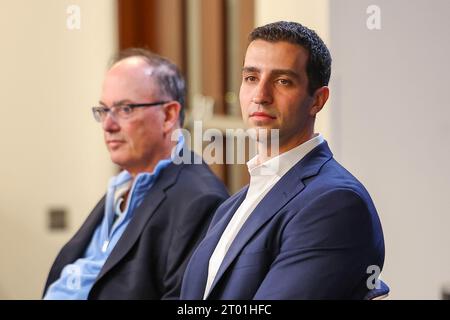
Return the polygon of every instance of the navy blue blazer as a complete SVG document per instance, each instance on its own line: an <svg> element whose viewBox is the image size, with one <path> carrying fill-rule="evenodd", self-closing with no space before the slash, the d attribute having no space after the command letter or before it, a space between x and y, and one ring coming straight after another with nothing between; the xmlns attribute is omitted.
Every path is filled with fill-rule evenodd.
<svg viewBox="0 0 450 320"><path fill-rule="evenodd" d="M135 210L134 216L106 261L89 294L88 299L178 299L183 275L189 258L196 246L205 234L215 210L229 196L222 183L205 164L186 164L176 165L172 163L164 169L140 205ZM58 279L64 267L82 256L94 232L104 215L105 197L103 197L71 240L62 248L50 270L44 291L44 295L49 285ZM192 153L191 158L197 157Z"/></svg>
<svg viewBox="0 0 450 320"><path fill-rule="evenodd" d="M285 174L261 201L240 230L221 264L207 299L362 299L368 291L367 282L372 273L367 273L368 266L377 265L381 269L384 262L384 239L378 215L370 196L362 184L335 160L326 142L315 148ZM184 276L181 292L181 299L202 299L207 279L209 260L222 234L231 218L245 197L248 186L223 203L216 212L206 235L192 255Z"/></svg>

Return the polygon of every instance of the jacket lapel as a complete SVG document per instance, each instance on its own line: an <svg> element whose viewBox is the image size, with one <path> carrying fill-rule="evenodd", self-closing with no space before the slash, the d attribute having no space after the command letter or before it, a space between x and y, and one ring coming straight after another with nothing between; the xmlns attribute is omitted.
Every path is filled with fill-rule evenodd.
<svg viewBox="0 0 450 320"><path fill-rule="evenodd" d="M82 256L88 245L96 228L101 221L104 215L105 200L106 196L104 196L97 204L81 227L68 243L61 249L61 251L57 257L49 274L44 291L45 292L50 284L51 284L59 278L63 268L68 264L72 263L80 257Z"/></svg>
<svg viewBox="0 0 450 320"><path fill-rule="evenodd" d="M104 216L104 213L106 194L99 202L94 209L80 229L69 242L67 246L68 252L73 258L69 259L70 263L82 256L87 247L90 242L93 235L97 227L101 222Z"/></svg>
<svg viewBox="0 0 450 320"><path fill-rule="evenodd" d="M245 199L246 194L248 190L248 186L246 186L228 199L217 209L217 213L214 216L211 222L208 231L208 235L210 232L213 234L220 232L220 236L231 219L234 213ZM219 213L223 211L225 212L223 214Z"/></svg>
<svg viewBox="0 0 450 320"><path fill-rule="evenodd" d="M304 189L305 185L303 182L306 178L317 175L320 169L326 162L332 158L332 154L326 142L324 142L315 148L300 161L283 176L260 202L244 224L231 245L218 271L210 290L210 295L217 283L226 271L255 233L294 197ZM232 214L236 213L237 207L235 207L229 218L223 221L224 226L220 226L221 231L217 240L216 245L231 218ZM211 251L211 255L215 247Z"/></svg>
<svg viewBox="0 0 450 320"><path fill-rule="evenodd" d="M162 171L161 175L152 187L151 187L140 206L136 208L133 216L123 234L107 259L100 273L97 278L97 282L110 270L121 261L139 238L148 220L153 216L161 202L166 198L165 190L174 184L183 165L176 165L172 163L167 168Z"/></svg>
<svg viewBox="0 0 450 320"><path fill-rule="evenodd" d="M213 252L221 236L232 217L234 213L243 201L247 192L248 188L246 187L228 199L217 209L211 222L205 238L201 241L198 247L193 254L186 269L184 278L188 280L188 285L182 286L181 299L203 299L204 292L208 275L208 271L209 259Z"/></svg>

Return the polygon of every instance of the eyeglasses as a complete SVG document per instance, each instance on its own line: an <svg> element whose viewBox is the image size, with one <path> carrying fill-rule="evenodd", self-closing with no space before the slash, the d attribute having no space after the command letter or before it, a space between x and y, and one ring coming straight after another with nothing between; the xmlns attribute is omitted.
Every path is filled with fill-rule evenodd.
<svg viewBox="0 0 450 320"><path fill-rule="evenodd" d="M96 121L103 122L106 118L107 114L109 114L116 120L120 119L121 120L128 119L132 115L135 108L144 107L151 107L165 104L171 101L159 101L151 103L127 104L122 104L116 105L110 108L103 106L97 106L92 108L93 115Z"/></svg>

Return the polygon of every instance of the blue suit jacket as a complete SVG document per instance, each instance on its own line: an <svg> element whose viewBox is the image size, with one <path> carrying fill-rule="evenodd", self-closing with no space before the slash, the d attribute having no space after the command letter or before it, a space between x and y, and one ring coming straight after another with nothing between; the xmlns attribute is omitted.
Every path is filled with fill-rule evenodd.
<svg viewBox="0 0 450 320"><path fill-rule="evenodd" d="M371 274L366 273L369 265L377 265L381 270L384 260L384 243L381 225L375 208L369 195L361 183L339 164L335 161L326 141L313 150L286 173L261 201L240 230L221 264L207 299L361 299L368 291L366 282ZM226 201L217 209L206 235L192 256L185 273L182 286L181 299L202 299L207 279L209 260L222 234L231 218L244 199L248 188L245 188Z"/></svg>

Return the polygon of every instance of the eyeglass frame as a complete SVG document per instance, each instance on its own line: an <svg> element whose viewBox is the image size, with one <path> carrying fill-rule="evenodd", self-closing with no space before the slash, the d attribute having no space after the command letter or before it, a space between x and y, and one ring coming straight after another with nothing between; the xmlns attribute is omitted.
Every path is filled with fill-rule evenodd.
<svg viewBox="0 0 450 320"><path fill-rule="evenodd" d="M170 100L168 101L160 101L148 103L135 103L119 104L111 107L101 106L96 106L92 107L93 116L96 121L101 123L105 120L107 115L110 114L115 120L122 119L120 120L127 119L128 118L116 118L116 116L112 113L113 108L120 108L123 110L124 107L132 108L131 109L132 112L135 108L146 107L152 107L162 105L171 102ZM100 115L97 119L96 112L100 111L99 110L99 109L101 109L105 112L105 118L101 119Z"/></svg>

